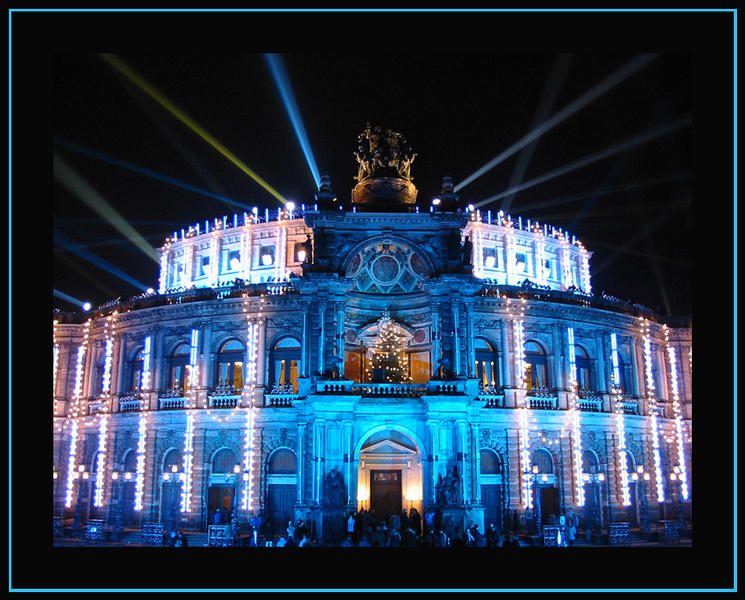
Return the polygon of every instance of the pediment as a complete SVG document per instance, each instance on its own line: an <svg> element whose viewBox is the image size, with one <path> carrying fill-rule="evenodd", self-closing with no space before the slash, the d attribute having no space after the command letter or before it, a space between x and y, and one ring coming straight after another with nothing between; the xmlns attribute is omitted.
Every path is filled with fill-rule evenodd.
<svg viewBox="0 0 745 600"><path fill-rule="evenodd" d="M366 454L393 454L413 456L416 455L416 451L411 449L392 440L382 440L362 449L362 452Z"/></svg>

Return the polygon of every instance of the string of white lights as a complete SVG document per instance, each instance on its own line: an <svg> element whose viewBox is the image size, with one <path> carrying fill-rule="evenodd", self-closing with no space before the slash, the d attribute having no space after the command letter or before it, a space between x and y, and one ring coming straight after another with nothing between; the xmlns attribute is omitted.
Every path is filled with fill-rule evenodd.
<svg viewBox="0 0 745 600"><path fill-rule="evenodd" d="M66 477L66 490L65 507L71 508L74 494L74 482L77 471L76 469L77 461L79 426L79 418L81 411L82 385L91 319L86 322L83 332L83 339L77 351L74 385L73 391L72 404L70 415L71 426L70 431L70 443L68 451L68 463Z"/></svg>
<svg viewBox="0 0 745 600"><path fill-rule="evenodd" d="M137 459L136 468L135 492L134 501L134 510L141 511L143 507L144 486L146 463L145 464L146 452L146 445L147 425L148 413L143 410L140 415L138 427Z"/></svg>
<svg viewBox="0 0 745 600"><path fill-rule="evenodd" d="M199 328L193 328L191 334L190 362L189 367L189 390L187 395L186 428L184 437L183 472L183 483L181 495L181 505L180 509L182 513L190 513L191 505L193 470L193 453L194 415L196 390L199 380L198 352L199 338Z"/></svg>
<svg viewBox="0 0 745 600"><path fill-rule="evenodd" d="M672 397L672 404L677 452L678 470L677 476L680 482L680 489L683 499L687 500L689 496L689 490L687 476L687 468L685 454L682 419L682 409L679 396L677 359L674 346L669 342L669 330L666 325L663 328L670 367L669 372Z"/></svg>
<svg viewBox="0 0 745 600"><path fill-rule="evenodd" d="M620 483L619 489L621 502L623 506L628 506L631 504L629 488L628 473L628 460L625 429L625 414L622 401L622 397L620 393L620 373L618 353L617 336L616 332L611 332L611 339L612 383L612 393L614 401L614 417L617 448L617 459L616 463L618 475Z"/></svg>
<svg viewBox="0 0 745 600"><path fill-rule="evenodd" d="M658 502L664 502L665 498L664 481L664 476L662 470L662 462L659 439L658 407L655 395L655 390L654 377L652 367L650 329L648 321L640 316L640 325L642 333L647 394L649 417L648 417L651 430L651 437L652 441L656 491Z"/></svg>
<svg viewBox="0 0 745 600"><path fill-rule="evenodd" d="M567 328L568 342L570 388L568 398L568 423L572 438L572 460L577 506L581 507L585 505L584 475L583 470L580 413L578 407L576 355L574 328L570 326Z"/></svg>

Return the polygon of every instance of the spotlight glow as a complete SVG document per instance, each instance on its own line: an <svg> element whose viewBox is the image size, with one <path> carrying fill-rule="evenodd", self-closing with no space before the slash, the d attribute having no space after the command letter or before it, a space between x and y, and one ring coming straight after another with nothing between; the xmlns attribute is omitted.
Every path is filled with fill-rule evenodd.
<svg viewBox="0 0 745 600"><path fill-rule="evenodd" d="M285 198L274 189L196 122L137 73L116 55L110 54L100 54L101 57L136 85L204 140L267 191L284 204L286 203Z"/></svg>
<svg viewBox="0 0 745 600"><path fill-rule="evenodd" d="M307 135L284 64L283 60L280 54L264 54L265 57L279 91L298 140L317 188L320 188L321 182L320 175L316 163Z"/></svg>

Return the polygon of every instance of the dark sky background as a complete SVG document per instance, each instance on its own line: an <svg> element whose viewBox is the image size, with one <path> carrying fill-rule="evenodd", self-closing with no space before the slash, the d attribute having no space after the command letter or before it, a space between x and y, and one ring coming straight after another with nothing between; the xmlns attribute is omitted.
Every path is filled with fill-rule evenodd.
<svg viewBox="0 0 745 600"><path fill-rule="evenodd" d="M312 204L316 186L262 51L281 52L319 171L329 173L340 202L348 205L357 167L352 153L357 137L368 121L402 132L418 155L411 170L425 211L447 173L458 183L532 130L557 61L565 60L565 74L551 90L554 95L550 117L643 51L660 54L655 60L544 135L532 147L523 182L687 116L692 125L514 194L510 213L568 229L593 253L591 267L593 290L637 302L666 314L691 314L691 254L694 173L693 138L700 116L694 108L698 71L695 53L680 44L628 44L600 48L541 39L544 43L437 43L448 35L417 32L412 38L430 43L396 43L394 37L349 31L352 14L330 26L344 42L336 49L321 30L308 47L262 45L249 36L244 49L210 44L185 47L103 44L106 28L96 29L96 43L81 47L71 35L52 51L50 66L53 149L156 249L172 231L242 209L70 149L72 143L251 206L278 208L278 200L98 56L98 51L112 51L289 200ZM144 285L157 287L158 265L55 179L53 183L53 288L95 306L116 297L128 298L141 290L71 251L70 242L104 259ZM520 160L519 152L459 191L462 204L475 203L506 190ZM483 30L493 32L493 41L516 37L539 18L485 13L481 19L499 25L500 33L474 25L475 40ZM54 307L76 311L76 305L55 297ZM370 15L371 23L387 23L384 15ZM155 29L157 20L154 15L143 20ZM449 15L437 15L432 24L441 23ZM611 16L591 15L591 23ZM499 199L485 208L500 209ZM549 15L560 20L572 15Z"/></svg>

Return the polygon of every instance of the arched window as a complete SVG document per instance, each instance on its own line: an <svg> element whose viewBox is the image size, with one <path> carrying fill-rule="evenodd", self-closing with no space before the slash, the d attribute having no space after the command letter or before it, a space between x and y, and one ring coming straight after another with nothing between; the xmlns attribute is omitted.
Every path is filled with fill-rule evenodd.
<svg viewBox="0 0 745 600"><path fill-rule="evenodd" d="M550 383L548 379L547 358L543 348L534 342L530 341L525 343L524 347L525 353L525 368L526 386L529 391L535 388L550 388Z"/></svg>
<svg viewBox="0 0 745 600"><path fill-rule="evenodd" d="M291 450L285 449L279 449L273 453L269 459L267 467L269 474L295 474L297 470L297 462L295 454Z"/></svg>
<svg viewBox="0 0 745 600"><path fill-rule="evenodd" d="M301 352L301 347L298 340L290 336L286 336L277 341L272 348L270 360L271 370L269 383L275 388L283 387L296 393L298 389L297 384Z"/></svg>
<svg viewBox="0 0 745 600"><path fill-rule="evenodd" d="M626 469L628 474L632 474L636 472L636 462L632 453L628 449L625 453L626 463Z"/></svg>
<svg viewBox="0 0 745 600"><path fill-rule="evenodd" d="M217 356L217 374L216 378L218 387L226 386L235 390L239 390L243 387L244 377L243 367L244 363L245 349L242 343L235 338L224 343L220 349Z"/></svg>
<svg viewBox="0 0 745 600"><path fill-rule="evenodd" d="M169 387L173 389L180 389L186 392L189 388L189 381L186 375L189 362L190 352L190 345L182 342L174 351L170 359L171 368L170 373Z"/></svg>
<svg viewBox="0 0 745 600"><path fill-rule="evenodd" d="M214 455L212 463L212 473L225 473L229 474L235 472L235 466L240 464L234 452L227 448L222 448Z"/></svg>
<svg viewBox="0 0 745 600"><path fill-rule="evenodd" d="M130 377L129 386L129 390L134 391L138 391L141 389L142 379L144 349L140 348L132 359L129 366Z"/></svg>
<svg viewBox="0 0 745 600"><path fill-rule="evenodd" d="M122 471L131 473L135 473L137 469L137 453L132 449L128 450L123 458L122 465Z"/></svg>
<svg viewBox="0 0 745 600"><path fill-rule="evenodd" d="M502 466L501 461L497 453L491 450L483 449L480 452L480 471L482 475L502 474Z"/></svg>
<svg viewBox="0 0 745 600"><path fill-rule="evenodd" d="M478 337L475 340L475 347L476 375L482 385L485 386L499 387L499 379L498 356L495 348L485 339Z"/></svg>
<svg viewBox="0 0 745 600"><path fill-rule="evenodd" d="M181 470L183 465L181 453L178 449L172 448L167 453L164 458L163 463L163 473L177 472ZM173 467L176 467L175 472Z"/></svg>
<svg viewBox="0 0 745 600"><path fill-rule="evenodd" d="M594 452L588 450L584 450L582 457L582 469L583 473L593 474L597 474L599 471L598 459Z"/></svg>
<svg viewBox="0 0 745 600"><path fill-rule="evenodd" d="M533 472L544 474L553 474L553 461L549 452L544 449L538 449L533 452L531 465L532 467L537 467L537 471L533 468Z"/></svg>
<svg viewBox="0 0 745 600"><path fill-rule="evenodd" d="M592 366L591 361L586 351L581 346L575 346L575 362L577 375L577 385L580 390L594 390L594 379L592 376Z"/></svg>
<svg viewBox="0 0 745 600"><path fill-rule="evenodd" d="M628 366L624 362L620 352L618 354L618 368L620 384L619 386L622 393L626 393L629 391L627 387Z"/></svg>

